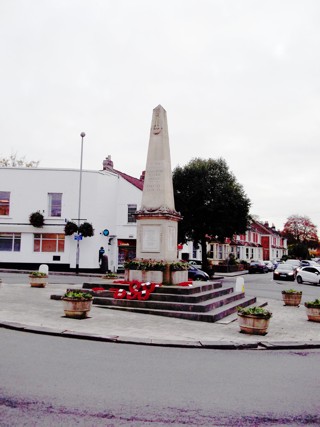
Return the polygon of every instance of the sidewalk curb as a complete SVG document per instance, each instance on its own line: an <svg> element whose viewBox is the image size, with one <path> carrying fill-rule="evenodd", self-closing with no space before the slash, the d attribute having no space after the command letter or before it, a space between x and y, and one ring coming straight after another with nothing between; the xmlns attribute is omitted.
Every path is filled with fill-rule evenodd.
<svg viewBox="0 0 320 427"><path fill-rule="evenodd" d="M111 335L105 335L91 334L83 332L78 332L67 330L62 330L44 327L31 326L15 322L0 322L0 328L45 335L77 339L124 344L145 345L162 347L187 348L214 350L279 350L302 349L315 349L320 348L320 341L312 342L274 342L256 341L249 343L226 341L207 341L203 340L199 341L173 340L145 338L140 338Z"/></svg>

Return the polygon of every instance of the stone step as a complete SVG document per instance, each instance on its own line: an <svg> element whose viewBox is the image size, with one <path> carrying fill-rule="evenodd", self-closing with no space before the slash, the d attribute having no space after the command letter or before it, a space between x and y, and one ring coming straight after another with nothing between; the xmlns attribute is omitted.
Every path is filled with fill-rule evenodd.
<svg viewBox="0 0 320 427"><path fill-rule="evenodd" d="M221 280L217 281L203 282L193 282L193 286L189 287L175 286L165 286L157 287L148 300L144 301L123 299L115 299L112 292L108 289L115 288L129 290L129 285L125 284L116 284L111 282L105 283L84 283L82 289L91 292L94 287L104 288L105 290L98 293L94 293L94 298L93 303L103 308L137 312L146 314L150 314L181 318L190 320L210 322L215 322L236 312L238 307L251 305L256 302L256 297L246 297L244 293L240 292L234 292L234 287L223 285ZM51 299L60 299L62 296L55 295L51 295Z"/></svg>
<svg viewBox="0 0 320 427"><path fill-rule="evenodd" d="M156 288L155 290L149 297L148 301L178 302L183 303L194 304L211 299L216 298L222 295L228 294L233 292L233 286L221 286L221 288L216 289L212 289L200 292L191 294L175 294L169 293L170 289L166 288L168 293L163 293L157 291L160 289ZM103 291L99 291L95 298L113 298L113 292L107 290ZM88 289L89 293L92 290ZM125 289L128 290L128 287Z"/></svg>
<svg viewBox="0 0 320 427"><path fill-rule="evenodd" d="M125 307L142 308L146 308L155 310L174 311L201 312L207 312L219 307L240 299L244 298L245 294L241 292L237 293L233 292L231 287L230 292L224 295L222 295L209 299L195 303L172 301L154 301L150 300L143 301L137 300L119 299L100 297L94 297L93 303L97 305L103 305Z"/></svg>
<svg viewBox="0 0 320 427"><path fill-rule="evenodd" d="M155 315L178 318L195 321L212 322L210 323L216 322L232 314L237 312L238 307L246 307L251 305L256 302L256 297L245 297L238 300L236 300L222 306L216 308L208 312L192 312L188 311L155 309L147 308L131 307L127 307L115 305L100 307L103 308L109 308L107 309L126 311L144 314L148 314Z"/></svg>
<svg viewBox="0 0 320 427"><path fill-rule="evenodd" d="M231 286L225 286L217 289L213 289L192 294L186 294L188 295L182 294L160 293L156 292L152 293L148 301L156 301L175 302L179 302L183 303L194 304L209 300L227 294L232 293L234 288Z"/></svg>
<svg viewBox="0 0 320 427"><path fill-rule="evenodd" d="M186 295L198 293L207 291L213 289L217 289L222 287L222 280L215 280L217 281L199 282L193 282L192 287L186 286L167 286L163 285L156 288L155 293L161 293L179 295ZM97 283L90 283L84 283L82 287L85 289L92 289L97 287L101 288L105 288L107 290L111 288L116 288L128 290L130 285L126 284L112 283L113 282L104 283L99 282Z"/></svg>

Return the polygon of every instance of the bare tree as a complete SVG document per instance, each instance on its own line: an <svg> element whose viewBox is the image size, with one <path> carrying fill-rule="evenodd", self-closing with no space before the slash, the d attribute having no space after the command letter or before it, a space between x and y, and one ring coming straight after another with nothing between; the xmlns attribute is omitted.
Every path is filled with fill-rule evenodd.
<svg viewBox="0 0 320 427"><path fill-rule="evenodd" d="M39 166L40 161L26 161L25 156L20 158L19 158L17 153L13 153L15 154L12 154L8 157L0 157L0 167L22 167L35 168Z"/></svg>

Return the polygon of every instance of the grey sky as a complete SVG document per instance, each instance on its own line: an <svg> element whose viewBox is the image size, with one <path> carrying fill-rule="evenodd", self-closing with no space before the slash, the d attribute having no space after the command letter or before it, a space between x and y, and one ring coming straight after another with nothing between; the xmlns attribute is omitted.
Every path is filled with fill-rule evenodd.
<svg viewBox="0 0 320 427"><path fill-rule="evenodd" d="M167 110L172 166L185 165L194 157L209 158L223 157L252 202L251 213L281 228L290 214L307 215L320 228L319 196L320 104L320 1L313 0L127 0L0 0L0 110L1 142L0 157L16 152L30 160L40 160L40 167L57 167L78 168L80 163L80 132L86 131L83 166L87 169L101 169L103 159L110 154L116 168L138 177L145 166L152 112L159 103Z"/></svg>

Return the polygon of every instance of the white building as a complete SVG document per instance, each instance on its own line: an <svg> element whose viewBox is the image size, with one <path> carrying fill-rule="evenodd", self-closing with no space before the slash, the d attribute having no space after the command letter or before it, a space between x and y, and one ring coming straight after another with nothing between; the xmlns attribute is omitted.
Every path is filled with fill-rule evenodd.
<svg viewBox="0 0 320 427"><path fill-rule="evenodd" d="M74 235L66 236L63 230L67 221L78 222L80 170L67 169L36 168L0 168L0 268L22 268L35 269L41 264L48 264L51 270L75 270L76 264L77 242ZM113 169L110 157L104 161L104 169L100 171L82 170L80 223L87 222L91 223L94 229L94 236L83 238L80 242L79 270L90 271L99 270L99 249L103 246L108 257L108 270L116 272L127 256L135 255L136 235L135 210L140 207L143 183L143 177L136 179ZM43 214L45 223L42 228L33 227L29 221L30 214L38 211Z"/></svg>

